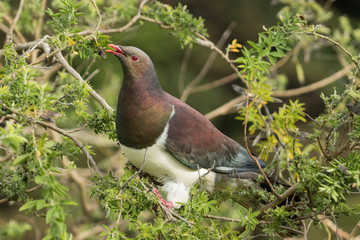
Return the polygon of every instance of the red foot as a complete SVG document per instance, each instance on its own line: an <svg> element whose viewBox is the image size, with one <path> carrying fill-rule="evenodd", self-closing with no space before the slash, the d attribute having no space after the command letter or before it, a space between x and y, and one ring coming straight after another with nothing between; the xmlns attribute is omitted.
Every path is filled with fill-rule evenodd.
<svg viewBox="0 0 360 240"><path fill-rule="evenodd" d="M158 190L155 188L152 189L152 190L157 197L158 197L159 201L169 209L172 209L173 207L173 202L169 201L165 201L161 195L160 195Z"/></svg>

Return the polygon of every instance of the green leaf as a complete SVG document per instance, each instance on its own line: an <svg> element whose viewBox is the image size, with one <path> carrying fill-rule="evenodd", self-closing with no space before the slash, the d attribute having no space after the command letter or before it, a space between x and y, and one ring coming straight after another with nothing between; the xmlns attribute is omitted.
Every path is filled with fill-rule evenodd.
<svg viewBox="0 0 360 240"><path fill-rule="evenodd" d="M14 159L13 163L11 164L14 166L19 165L23 163L29 158L31 154L29 153L25 153L27 154L20 155Z"/></svg>
<svg viewBox="0 0 360 240"><path fill-rule="evenodd" d="M55 210L55 208L50 208L46 215L46 223L48 224L53 221L55 213L56 213Z"/></svg>
<svg viewBox="0 0 360 240"><path fill-rule="evenodd" d="M78 206L78 203L70 200L61 200L60 203L61 205L65 205Z"/></svg>
<svg viewBox="0 0 360 240"><path fill-rule="evenodd" d="M41 200L37 200L36 205L36 210L40 210L46 206L47 205L45 199L39 199Z"/></svg>
<svg viewBox="0 0 360 240"><path fill-rule="evenodd" d="M31 200L33 201L29 201L22 206L20 207L19 211L23 211L28 209L32 210L31 209L35 208L36 205L38 200Z"/></svg>

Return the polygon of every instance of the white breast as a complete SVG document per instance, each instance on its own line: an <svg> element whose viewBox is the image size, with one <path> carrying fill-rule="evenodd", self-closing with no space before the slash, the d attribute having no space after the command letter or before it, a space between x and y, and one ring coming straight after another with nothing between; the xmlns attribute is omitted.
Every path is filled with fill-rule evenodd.
<svg viewBox="0 0 360 240"><path fill-rule="evenodd" d="M164 148L168 133L169 124L167 124L163 132L154 145L151 146L146 149L135 149L121 144L121 147L125 155L132 164L141 169L165 184L169 182L182 184L189 189L199 182L199 179L202 178L202 184L205 189L212 190L215 182L215 173L203 168L196 170L190 168L181 163L177 160L169 153ZM177 199L167 199L168 201L180 202L184 202L184 199L177 201ZM173 194L168 189L167 193L168 197ZM175 113L174 107L170 119ZM172 187L173 191L176 191L176 187Z"/></svg>

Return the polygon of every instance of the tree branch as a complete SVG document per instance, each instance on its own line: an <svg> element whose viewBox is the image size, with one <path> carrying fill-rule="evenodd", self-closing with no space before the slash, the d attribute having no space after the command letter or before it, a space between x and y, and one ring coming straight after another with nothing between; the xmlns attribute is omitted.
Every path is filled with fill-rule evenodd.
<svg viewBox="0 0 360 240"><path fill-rule="evenodd" d="M235 105L245 101L246 100L246 96L242 95L233 99L219 107L210 112L206 114L205 115L206 118L210 120L218 116L225 115L231 113L236 112L235 108L234 107Z"/></svg>
<svg viewBox="0 0 360 240"><path fill-rule="evenodd" d="M297 96L311 92L317 90L330 84L334 82L349 73L355 66L352 64L350 64L330 76L323 79L317 82L299 88L286 90L284 91L277 91L273 92L272 96L277 97L292 97Z"/></svg>
<svg viewBox="0 0 360 240"><path fill-rule="evenodd" d="M235 73L229 75L214 81L209 83L197 86L195 86L191 89L191 93L194 93L201 92L213 89L213 88L218 87L233 81L239 78L237 74Z"/></svg>
<svg viewBox="0 0 360 240"><path fill-rule="evenodd" d="M34 187L25 191L25 193L28 193L33 192L41 188L42 186L40 185L38 185ZM0 204L4 203L10 200L9 198L2 198L4 199L0 199Z"/></svg>
<svg viewBox="0 0 360 240"><path fill-rule="evenodd" d="M212 51L214 52L211 52L209 57L200 72L185 88L180 98L180 100L184 101L185 102L192 90L205 76L214 62L217 56L216 51ZM224 32L216 45L216 48L221 48L229 37L233 29L235 28L236 24L235 22L231 22L227 29Z"/></svg>
<svg viewBox="0 0 360 240"><path fill-rule="evenodd" d="M76 146L82 150L82 152L86 155L88 162L89 160L99 176L101 177L103 176L99 169L98 168L95 161L94 160L91 155L85 147L75 138L70 134L65 131L64 130L57 127L48 123L43 122L36 119L35 118L36 123L46 128L49 128L68 138L73 141ZM90 165L89 168L91 171ZM27 117L23 115L23 117Z"/></svg>
<svg viewBox="0 0 360 240"><path fill-rule="evenodd" d="M35 118L32 118L24 114L18 112L10 108L4 104L5 103L0 102L1 106L6 109L17 115L18 115L24 118L27 122L31 123L35 123L42 126L46 128L49 128L68 138L73 141L76 146L82 150L82 151L86 156L88 161L90 161L99 176L102 177L102 174L98 168L95 161L94 160L91 155L88 151L82 144L82 143L75 138L70 134L64 130L45 122L43 122ZM90 171L91 171L90 165L89 167Z"/></svg>
<svg viewBox="0 0 360 240"><path fill-rule="evenodd" d="M21 13L23 9L24 4L24 0L20 0L19 6L15 17L12 23L6 36L6 42L9 43L12 38L12 33L20 17Z"/></svg>
<svg viewBox="0 0 360 240"><path fill-rule="evenodd" d="M247 92L246 101L246 110L244 124L244 137L245 147L247 151L250 156L255 162L266 181L271 190L277 198L278 199L280 199L280 195L277 193L269 180L263 170L259 163L258 159L255 158L252 154L248 146L247 137L247 122L249 103L249 95Z"/></svg>
<svg viewBox="0 0 360 240"><path fill-rule="evenodd" d="M98 31L102 33L105 34L117 33L125 31L135 24L135 23L141 19L142 19L141 12L143 7L144 7L148 0L142 0L138 9L138 11L136 15L125 25L123 27L112 29L108 29L100 30ZM82 35L86 35L91 34L95 31L89 30L85 31L83 31L77 34Z"/></svg>
<svg viewBox="0 0 360 240"><path fill-rule="evenodd" d="M83 83L87 83L85 81L77 71L69 65L70 64L66 61L61 52L57 52L55 55L55 56L68 72L76 79ZM110 112L113 111L113 110L101 96L97 94L97 92L93 90L90 86L88 86L90 90L90 95L101 105L107 110Z"/></svg>

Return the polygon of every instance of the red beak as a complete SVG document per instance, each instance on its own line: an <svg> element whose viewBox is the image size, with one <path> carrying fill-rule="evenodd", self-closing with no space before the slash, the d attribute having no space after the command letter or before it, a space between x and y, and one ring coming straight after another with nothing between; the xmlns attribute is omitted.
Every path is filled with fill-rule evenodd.
<svg viewBox="0 0 360 240"><path fill-rule="evenodd" d="M113 44L108 44L109 47L113 49L107 49L106 52L111 53L117 56L120 55L126 56L126 55L122 49L118 46Z"/></svg>

